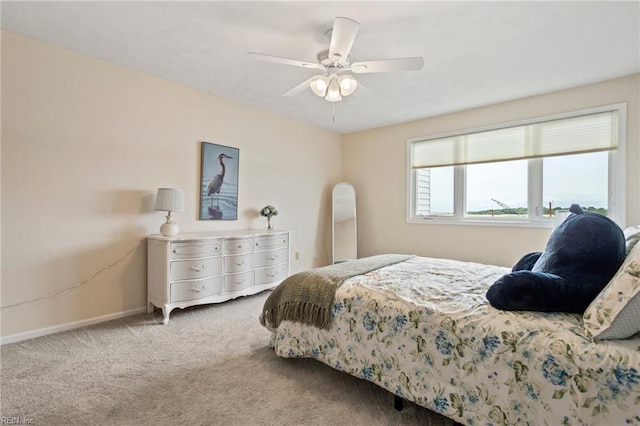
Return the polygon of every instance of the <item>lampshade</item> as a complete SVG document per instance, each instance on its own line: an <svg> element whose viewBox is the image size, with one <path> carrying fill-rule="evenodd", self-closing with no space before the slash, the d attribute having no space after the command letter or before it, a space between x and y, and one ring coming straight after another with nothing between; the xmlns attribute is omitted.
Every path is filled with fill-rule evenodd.
<svg viewBox="0 0 640 426"><path fill-rule="evenodd" d="M317 76L311 81L310 86L313 92L317 95L322 97L326 96L327 88L329 84L329 78L326 76Z"/></svg>
<svg viewBox="0 0 640 426"><path fill-rule="evenodd" d="M357 80L351 75L346 74L338 77L338 82L342 96L347 96L354 92L357 86Z"/></svg>
<svg viewBox="0 0 640 426"><path fill-rule="evenodd" d="M342 99L342 95L341 95L339 86L335 79L332 79L327 90L327 95L326 93L325 99L331 102L336 102L341 100Z"/></svg>
<svg viewBox="0 0 640 426"><path fill-rule="evenodd" d="M179 189L169 188L159 188L158 187L154 211L166 211L170 212L172 211L177 212L184 211L184 200L183 191Z"/></svg>

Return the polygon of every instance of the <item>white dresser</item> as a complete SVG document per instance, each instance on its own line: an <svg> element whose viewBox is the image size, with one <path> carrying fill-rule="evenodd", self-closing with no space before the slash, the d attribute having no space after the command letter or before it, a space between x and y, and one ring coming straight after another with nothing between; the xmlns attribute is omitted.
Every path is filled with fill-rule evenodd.
<svg viewBox="0 0 640 426"><path fill-rule="evenodd" d="M183 308L194 305L223 302L237 297L250 295L276 286L289 275L290 235L289 231L268 231L247 230L212 233L183 233L173 237L165 237L161 235L152 235L147 238L148 246L147 278L148 312L153 312L155 306L163 310L164 324L168 324L170 312L175 308Z"/></svg>

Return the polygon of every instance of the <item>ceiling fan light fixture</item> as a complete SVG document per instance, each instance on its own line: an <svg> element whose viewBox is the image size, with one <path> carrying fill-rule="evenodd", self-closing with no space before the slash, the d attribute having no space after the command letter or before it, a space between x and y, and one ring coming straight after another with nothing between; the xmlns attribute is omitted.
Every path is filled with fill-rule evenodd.
<svg viewBox="0 0 640 426"><path fill-rule="evenodd" d="M347 96L353 93L356 89L358 84L356 79L350 75L346 74L338 77L338 82L342 96Z"/></svg>
<svg viewBox="0 0 640 426"><path fill-rule="evenodd" d="M329 79L325 76L316 76L310 83L310 87L317 96L324 97L327 95L327 89L329 85Z"/></svg>
<svg viewBox="0 0 640 426"><path fill-rule="evenodd" d="M338 84L335 79L332 79L328 86L327 93L325 98L327 101L334 102L340 101L342 98L342 96L340 92L340 88Z"/></svg>

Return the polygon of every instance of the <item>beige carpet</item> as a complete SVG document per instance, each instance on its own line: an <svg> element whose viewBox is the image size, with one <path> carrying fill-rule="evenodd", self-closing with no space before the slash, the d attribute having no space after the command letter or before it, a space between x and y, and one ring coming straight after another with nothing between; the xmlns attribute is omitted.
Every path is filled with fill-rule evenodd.
<svg viewBox="0 0 640 426"><path fill-rule="evenodd" d="M268 346L269 332L258 323L258 314L268 293L257 295L224 303L173 311L168 325L161 325L161 313L138 315L80 329L2 346L1 351L1 416L36 425L347 425L413 425L450 426L452 421L406 401L404 411L393 410L393 396L375 385L336 371L315 360L278 358Z"/></svg>

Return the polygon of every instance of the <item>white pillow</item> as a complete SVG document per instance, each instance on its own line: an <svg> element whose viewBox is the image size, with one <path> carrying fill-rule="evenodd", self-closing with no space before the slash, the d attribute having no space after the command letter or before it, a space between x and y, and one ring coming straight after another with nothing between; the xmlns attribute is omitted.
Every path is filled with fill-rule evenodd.
<svg viewBox="0 0 640 426"><path fill-rule="evenodd" d="M640 331L640 244L636 244L624 261L617 273L586 309L583 316L586 332L596 340L613 339L622 339L633 336Z"/></svg>
<svg viewBox="0 0 640 426"><path fill-rule="evenodd" d="M628 255L636 244L640 239L640 226L634 226L625 228L624 233L626 248L626 254Z"/></svg>

